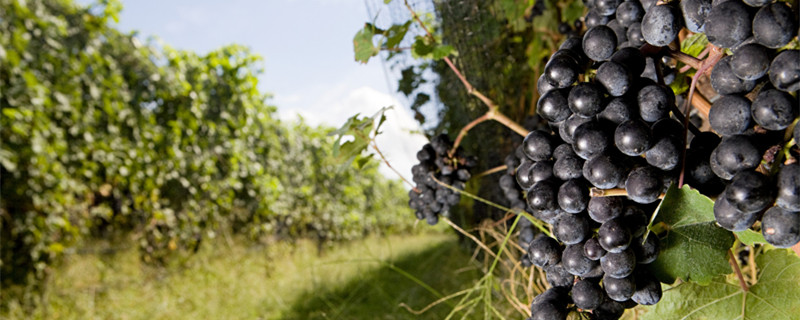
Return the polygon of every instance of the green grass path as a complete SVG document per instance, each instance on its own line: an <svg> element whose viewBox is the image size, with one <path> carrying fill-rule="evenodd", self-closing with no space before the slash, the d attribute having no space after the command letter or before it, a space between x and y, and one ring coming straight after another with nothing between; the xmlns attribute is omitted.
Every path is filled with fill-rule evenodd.
<svg viewBox="0 0 800 320"><path fill-rule="evenodd" d="M452 308L444 302L421 315L414 315L400 305L405 304L418 311L438 298L429 288L446 295L471 286L481 273L468 262L469 254L458 247L455 235L447 233L380 237L374 237L333 246L320 256L312 243L300 242L294 246L284 244L267 248L238 245L228 246L221 241L200 251L185 267L159 270L143 266L133 250L111 255L73 255L54 273L47 297L49 307L46 314L40 310L33 318L60 319L442 319ZM10 319L25 318L18 309L13 308L0 317ZM431 287L425 288L396 270L402 270Z"/></svg>

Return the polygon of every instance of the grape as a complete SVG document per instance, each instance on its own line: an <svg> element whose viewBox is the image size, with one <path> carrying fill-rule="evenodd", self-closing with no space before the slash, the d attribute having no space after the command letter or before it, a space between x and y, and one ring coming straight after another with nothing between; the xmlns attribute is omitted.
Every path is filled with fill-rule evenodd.
<svg viewBox="0 0 800 320"><path fill-rule="evenodd" d="M544 304L551 304L556 307L560 309L565 309L568 303L569 298L568 293L568 289L560 287L551 287L535 297L531 305L533 311L533 307Z"/></svg>
<svg viewBox="0 0 800 320"><path fill-rule="evenodd" d="M640 115L642 119L648 122L654 122L660 119L668 117L671 107L675 102L675 98L671 89L667 87L658 85L648 85L639 90L637 95L637 99L640 111Z"/></svg>
<svg viewBox="0 0 800 320"><path fill-rule="evenodd" d="M569 24L565 22L562 22L558 27L558 32L561 34L566 35L570 33L571 33L572 30Z"/></svg>
<svg viewBox="0 0 800 320"><path fill-rule="evenodd" d="M549 161L538 161L534 162L531 168L530 175L531 178L534 183L551 179L553 176L553 162Z"/></svg>
<svg viewBox="0 0 800 320"><path fill-rule="evenodd" d="M651 263L656 260L660 251L660 242L658 237L652 234L644 240L640 237L635 238L632 242L631 246L636 256L637 264L647 264Z"/></svg>
<svg viewBox="0 0 800 320"><path fill-rule="evenodd" d="M626 32L626 36L630 45L637 48L645 44L644 36L643 36L640 22L635 22L629 26Z"/></svg>
<svg viewBox="0 0 800 320"><path fill-rule="evenodd" d="M611 28L615 35L616 39L617 46L620 47L627 41L626 28L620 24L620 22L615 19L611 19L606 25L607 27Z"/></svg>
<svg viewBox="0 0 800 320"><path fill-rule="evenodd" d="M750 213L759 211L769 206L775 198L773 190L774 186L770 184L770 182L766 176L754 171L741 171L735 175L726 189L725 194L726 200L733 206L739 210L746 213Z"/></svg>
<svg viewBox="0 0 800 320"><path fill-rule="evenodd" d="M564 90L552 89L542 95L537 102L537 113L543 118L548 121L555 122L563 121L569 117L571 113L568 106L566 93Z"/></svg>
<svg viewBox="0 0 800 320"><path fill-rule="evenodd" d="M568 98L568 103L570 110L574 113L584 117L592 117L598 114L603 109L603 94L600 88L595 84L587 82L582 82L571 88Z"/></svg>
<svg viewBox="0 0 800 320"><path fill-rule="evenodd" d="M601 225L598 231L598 241L603 248L610 253L619 253L627 249L632 239L631 231L626 226L622 219L616 218L605 222Z"/></svg>
<svg viewBox="0 0 800 320"><path fill-rule="evenodd" d="M584 240L591 230L590 228L588 219L582 214L563 214L557 218L553 226L553 233L558 240L568 245L578 244Z"/></svg>
<svg viewBox="0 0 800 320"><path fill-rule="evenodd" d="M800 142L800 125L795 125L794 129L793 130L793 137L796 143Z"/></svg>
<svg viewBox="0 0 800 320"><path fill-rule="evenodd" d="M615 144L620 151L625 154L631 156L637 156L643 154L650 146L652 142L650 127L644 122L640 120L629 120L622 123L616 128L614 138Z"/></svg>
<svg viewBox="0 0 800 320"><path fill-rule="evenodd" d="M529 319L534 320L567 320L567 310L564 308L559 308L555 306L552 302L547 302L545 303L536 304L531 306L532 317Z"/></svg>
<svg viewBox="0 0 800 320"><path fill-rule="evenodd" d="M625 168L621 165L619 160L606 153L605 153L594 156L585 162L582 170L584 178L594 185L594 186L602 189L606 189L615 187L623 181L625 173Z"/></svg>
<svg viewBox="0 0 800 320"><path fill-rule="evenodd" d="M554 56L545 66L544 74L546 82L547 81L556 88L564 88L568 87L577 80L578 74L579 72L577 62L575 59L566 55L561 55L559 56Z"/></svg>
<svg viewBox="0 0 800 320"><path fill-rule="evenodd" d="M762 220L762 234L767 242L779 248L786 248L791 247L800 242L800 213L788 211L778 207L772 207L764 213Z"/></svg>
<svg viewBox="0 0 800 320"><path fill-rule="evenodd" d="M564 121L563 121L559 127L559 134L563 141L569 143L574 143L574 133L577 127L587 122L591 122L594 118L587 118L576 114L572 114Z"/></svg>
<svg viewBox="0 0 800 320"><path fill-rule="evenodd" d="M627 28L633 23L640 21L644 15L644 10L639 2L635 0L623 1L617 8L616 11L616 19L620 25Z"/></svg>
<svg viewBox="0 0 800 320"><path fill-rule="evenodd" d="M582 181L582 179L572 179L563 183L560 187L558 193L558 203L561 209L569 213L578 213L586 209L589 199L590 199L588 191L589 190Z"/></svg>
<svg viewBox="0 0 800 320"><path fill-rule="evenodd" d="M748 92L755 87L755 81L749 80L743 80L737 77L733 72L730 65L731 56L726 56L718 61L715 65L710 75L711 84L714 90L723 95Z"/></svg>
<svg viewBox="0 0 800 320"><path fill-rule="evenodd" d="M608 135L597 122L593 121L579 125L575 130L573 138L574 138L573 149L578 156L584 159L588 159L595 155L605 151L608 147L610 140Z"/></svg>
<svg viewBox="0 0 800 320"><path fill-rule="evenodd" d="M757 42L769 48L775 49L785 46L796 35L797 21L791 9L785 2L776 2L765 6L758 10L752 22L753 35Z"/></svg>
<svg viewBox="0 0 800 320"><path fill-rule="evenodd" d="M595 261L600 260L600 258L606 254L606 250L601 247L596 237L589 238L584 244L583 251L584 256L589 259Z"/></svg>
<svg viewBox="0 0 800 320"><path fill-rule="evenodd" d="M746 6L742 3L738 1L728 1L712 7L707 16L705 22L705 33L709 41L716 46L724 48L733 48L752 35L752 22L750 14Z"/></svg>
<svg viewBox="0 0 800 320"><path fill-rule="evenodd" d="M582 44L585 55L592 60L597 61L605 61L614 53L617 43L616 35L612 29L604 25L600 25L590 28L584 35Z"/></svg>
<svg viewBox="0 0 800 320"><path fill-rule="evenodd" d="M733 95L724 95L714 102L708 116L712 128L718 133L723 136L729 136L742 133L749 127L750 121L750 101L741 96Z"/></svg>
<svg viewBox="0 0 800 320"><path fill-rule="evenodd" d="M612 61L608 61L601 64L597 71L595 79L602 85L611 96L618 97L624 95L629 89L633 80L632 76L622 64Z"/></svg>
<svg viewBox="0 0 800 320"><path fill-rule="evenodd" d="M681 21L680 17L670 5L657 5L650 8L642 18L641 27L644 38L647 43L656 46L666 46L674 40L681 28Z"/></svg>
<svg viewBox="0 0 800 320"><path fill-rule="evenodd" d="M734 206L723 196L717 199L714 204L713 210L715 219L720 226L725 229L731 231L743 231L751 227L758 217L758 212L743 212Z"/></svg>
<svg viewBox="0 0 800 320"><path fill-rule="evenodd" d="M752 7L761 7L773 1L774 0L743 0L746 4Z"/></svg>
<svg viewBox="0 0 800 320"><path fill-rule="evenodd" d="M548 160L552 155L553 150L555 146L549 134L542 131L535 130L528 133L524 140L522 145L524 154L530 159L536 161Z"/></svg>
<svg viewBox="0 0 800 320"><path fill-rule="evenodd" d="M661 178L658 172L653 168L649 166L637 167L629 173L625 183L626 192L628 193L628 198L638 203L651 203L657 201L663 188Z"/></svg>
<svg viewBox="0 0 800 320"><path fill-rule="evenodd" d="M647 163L662 170L668 171L674 169L679 164L680 160L681 151L683 148L679 139L675 137L665 137L655 142L655 143L651 148L646 151L645 155Z"/></svg>
<svg viewBox="0 0 800 320"><path fill-rule="evenodd" d="M555 265L550 266L544 269L546 273L546 279L549 284L553 287L564 287L568 288L572 286L574 281L574 276L568 272L564 266L560 263Z"/></svg>
<svg viewBox="0 0 800 320"><path fill-rule="evenodd" d="M631 298L635 302L642 305L655 305L661 298L663 293L661 287L660 282L654 278L653 274L641 272L637 274L635 278L636 280L636 290Z"/></svg>
<svg viewBox="0 0 800 320"><path fill-rule="evenodd" d="M730 62L729 61L731 69L736 76L744 80L756 80L765 75L770 65L770 58L768 50L764 46L754 43L742 45L735 49Z"/></svg>
<svg viewBox="0 0 800 320"><path fill-rule="evenodd" d="M555 89L556 89L556 87L552 85L545 79L545 75L543 74L541 75L540 75L537 81L537 90L539 94L540 98L546 94L547 93Z"/></svg>
<svg viewBox="0 0 800 320"><path fill-rule="evenodd" d="M571 155L569 156L565 156L557 160L556 161L553 168L556 177L562 180L568 180L573 179L582 178L582 169L584 161L575 155Z"/></svg>
<svg viewBox="0 0 800 320"><path fill-rule="evenodd" d="M639 237L643 235L647 229L647 226L649 222L649 217L639 208L635 206L628 206L624 208L624 212L621 218L623 223L630 232L633 237Z"/></svg>
<svg viewBox="0 0 800 320"><path fill-rule="evenodd" d="M603 278L603 286L609 298L615 301L623 302L631 298L636 288L635 284L635 279L631 277L614 278L606 274Z"/></svg>
<svg viewBox="0 0 800 320"><path fill-rule="evenodd" d="M592 315L595 317L592 319L603 320L613 320L620 319L624 313L626 307L621 303L617 302L610 299L606 299L602 304L593 310Z"/></svg>
<svg viewBox="0 0 800 320"><path fill-rule="evenodd" d="M528 191L527 196L527 203L530 208L535 211L551 211L557 209L557 197L555 188L550 183L545 181L535 183Z"/></svg>
<svg viewBox="0 0 800 320"><path fill-rule="evenodd" d="M680 7L682 11L685 25L690 31L697 33L703 32L706 18L712 6L712 0L684 0L680 2Z"/></svg>
<svg viewBox="0 0 800 320"><path fill-rule="evenodd" d="M540 233L529 245L528 254L530 261L535 265L539 267L546 267L554 265L561 261L562 250L557 241Z"/></svg>
<svg viewBox="0 0 800 320"><path fill-rule="evenodd" d="M559 145L554 149L553 156L554 159L559 160L565 157L577 157L569 143L564 143ZM565 180L567 179L563 179L561 180Z"/></svg>
<svg viewBox="0 0 800 320"><path fill-rule="evenodd" d="M600 14L600 13L595 10L590 10L586 16L585 18L586 26L586 27L590 29L593 27L602 25L606 25L610 19L608 16Z"/></svg>
<svg viewBox="0 0 800 320"><path fill-rule="evenodd" d="M532 177L531 174L534 162L528 159L523 159L523 160L516 170L516 180L520 188L524 190L528 190L532 187L535 182Z"/></svg>
<svg viewBox="0 0 800 320"><path fill-rule="evenodd" d="M573 301L577 307L586 310L591 310L601 305L604 299L604 295L602 290L598 284L588 280L581 280L574 284L571 293Z"/></svg>
<svg viewBox="0 0 800 320"><path fill-rule="evenodd" d="M637 75L641 74L644 70L645 66L645 57L638 48L634 48L629 47L625 48L621 48L611 56L610 61L612 61L622 65L632 74Z"/></svg>
<svg viewBox="0 0 800 320"><path fill-rule="evenodd" d="M640 2L642 5L642 6L646 13L647 12L652 8L655 7L658 1L659 0L640 0Z"/></svg>
<svg viewBox="0 0 800 320"><path fill-rule="evenodd" d="M726 180L731 179L736 172L755 168L761 162L761 155L758 150L752 143L749 137L742 135L736 135L724 138L710 156L710 162L712 170L721 178Z"/></svg>
<svg viewBox="0 0 800 320"><path fill-rule="evenodd" d="M760 92L752 103L751 110L752 117L754 121L767 130L783 130L789 126L797 115L797 102L793 99L791 95L781 91L773 89L767 89Z"/></svg>
<svg viewBox="0 0 800 320"><path fill-rule="evenodd" d="M602 121L606 121L618 125L623 122L633 119L635 114L638 119L638 111L635 107L635 104L630 102L626 97L615 97L609 101L605 109L596 117Z"/></svg>
<svg viewBox="0 0 800 320"><path fill-rule="evenodd" d="M768 73L770 81L774 87L780 90L788 92L800 90L800 50L784 50L777 55L771 62Z"/></svg>
<svg viewBox="0 0 800 320"><path fill-rule="evenodd" d="M589 201L587 211L591 219L597 222L602 223L618 217L622 216L624 211L624 205L623 198L619 197L592 197Z"/></svg>
<svg viewBox="0 0 800 320"><path fill-rule="evenodd" d="M596 261L590 260L583 255L583 245L579 243L575 244L569 245L563 250L561 260L564 267L570 274L578 276L583 276L592 271L592 269L600 264Z"/></svg>
<svg viewBox="0 0 800 320"><path fill-rule="evenodd" d="M783 166L777 176L777 194L776 205L784 209L791 211L800 211L800 163L794 163ZM794 132L799 132L796 128ZM797 129L800 125L796 125Z"/></svg>
<svg viewBox="0 0 800 320"><path fill-rule="evenodd" d="M637 263L635 254L631 247L619 252L608 252L600 259L600 265L607 276L615 278L623 278L632 274Z"/></svg>

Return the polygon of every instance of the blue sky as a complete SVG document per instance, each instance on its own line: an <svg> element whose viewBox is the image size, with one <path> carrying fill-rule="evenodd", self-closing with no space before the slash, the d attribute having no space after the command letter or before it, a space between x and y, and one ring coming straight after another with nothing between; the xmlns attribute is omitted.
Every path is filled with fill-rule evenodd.
<svg viewBox="0 0 800 320"><path fill-rule="evenodd" d="M410 176L410 168L415 160L415 153L425 142L424 137L411 135L407 131L419 129L406 108L397 100L394 88L397 79L388 79L378 58L365 65L353 61L352 35L369 19L365 0L269 0L265 1L245 0L218 1L188 0L123 0L124 7L117 27L124 31L138 30L142 40L154 35L175 48L195 51L201 54L224 45L234 43L245 45L264 58L264 73L260 78L260 89L274 95L270 102L278 107L280 118L288 120L296 119L298 114L311 124L341 125L347 118L358 112L370 115L382 107L390 105L396 106L389 113L384 136L378 138L379 146L395 167ZM78 0L83 4L94 3L88 0ZM368 0L370 4L383 1ZM388 173L388 169L384 167L381 172Z"/></svg>

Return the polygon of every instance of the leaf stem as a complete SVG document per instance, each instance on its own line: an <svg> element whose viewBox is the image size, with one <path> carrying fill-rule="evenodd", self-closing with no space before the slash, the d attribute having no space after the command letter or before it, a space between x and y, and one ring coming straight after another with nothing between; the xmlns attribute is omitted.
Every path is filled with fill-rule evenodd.
<svg viewBox="0 0 800 320"><path fill-rule="evenodd" d="M622 196L628 196L626 189L621 188L607 189L603 189L592 187L594 188L590 188L590 197L601 197ZM663 199L665 195L663 192L658 198Z"/></svg>
<svg viewBox="0 0 800 320"><path fill-rule="evenodd" d="M390 169L403 181L411 187L415 192L420 193L419 189L402 175L398 170L394 168L386 158L378 147L376 141L375 143L374 137L365 137L359 132L355 132L358 134L364 139L370 140L370 145L376 152L382 160L387 166Z"/></svg>
<svg viewBox="0 0 800 320"><path fill-rule="evenodd" d="M748 287L746 282L745 281L740 268L733 253L732 253L731 249L728 249L729 262L734 269L735 272L737 276L741 287L744 292L748 292Z"/></svg>

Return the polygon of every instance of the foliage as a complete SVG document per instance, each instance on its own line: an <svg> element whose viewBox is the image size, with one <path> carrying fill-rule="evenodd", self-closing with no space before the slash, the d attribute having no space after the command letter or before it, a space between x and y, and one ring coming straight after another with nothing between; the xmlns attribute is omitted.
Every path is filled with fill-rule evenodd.
<svg viewBox="0 0 800 320"><path fill-rule="evenodd" d="M104 1L87 8L64 1L32 1L0 0L0 109L0 167L2 199L0 203L2 282L4 288L24 288L47 276L58 257L90 237L120 238L133 232L145 262L163 264L197 250L203 239L221 232L242 232L251 236L312 237L321 241L350 239L381 230L399 230L409 226L401 184L381 178L375 165L368 165L359 172L338 166L333 160L333 139L327 135L331 129L284 123L274 118L275 108L266 103L269 96L258 91L259 57L234 44L203 55L139 42L132 34L123 34L109 25L122 7L117 1ZM2 300L19 293L16 289L3 290Z"/></svg>
<svg viewBox="0 0 800 320"><path fill-rule="evenodd" d="M737 283L732 283L723 277L716 277L708 287L692 283L683 283L665 292L662 301L649 309L642 319L795 319L800 311L800 259L789 250L782 249L769 251L757 257L757 263L760 269L757 282L745 292Z"/></svg>
<svg viewBox="0 0 800 320"><path fill-rule="evenodd" d="M686 185L679 189L673 184L661 202L652 222L651 229L658 230L664 230L665 235L660 238L661 252L656 261L650 265L650 269L654 272L661 282L668 283L674 283L676 279L701 283L707 283L717 276L731 273L731 269L727 261L727 254L734 241L732 233L716 225L713 213L713 201Z"/></svg>

